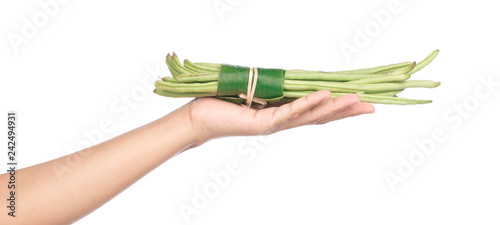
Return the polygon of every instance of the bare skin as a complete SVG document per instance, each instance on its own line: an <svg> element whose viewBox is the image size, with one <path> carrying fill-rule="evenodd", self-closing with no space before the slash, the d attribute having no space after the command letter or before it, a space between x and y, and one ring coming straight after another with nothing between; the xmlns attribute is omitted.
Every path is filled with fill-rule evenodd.
<svg viewBox="0 0 500 225"><path fill-rule="evenodd" d="M229 136L264 135L308 124L322 124L348 117L374 112L374 106L368 103L361 103L357 95L352 94L330 99L330 91L319 91L285 105L257 110L244 107L212 98L204 98L196 99L182 107L157 120L97 145L63 157L16 171L17 181L20 185L16 188L19 194L15 218L7 215L7 211L0 214L0 224L69 224L74 222L95 210L161 164L182 151L198 146L211 139ZM0 185L0 193L5 197L9 192L6 185ZM0 184L6 184L9 178L9 174L1 174Z"/></svg>

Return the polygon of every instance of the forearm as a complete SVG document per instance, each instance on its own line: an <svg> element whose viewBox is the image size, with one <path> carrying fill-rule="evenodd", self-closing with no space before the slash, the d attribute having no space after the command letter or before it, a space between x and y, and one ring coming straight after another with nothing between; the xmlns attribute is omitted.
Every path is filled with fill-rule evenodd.
<svg viewBox="0 0 500 225"><path fill-rule="evenodd" d="M8 217L4 212L0 217L1 224L66 224L75 221L96 209L171 157L194 144L195 139L186 116L187 112L187 107L183 107L160 119L95 146L45 163L19 170L17 175L19 180L17 190L19 205L16 218ZM7 183L8 176L5 174L0 177L1 183ZM1 192L3 196L8 191L2 186Z"/></svg>

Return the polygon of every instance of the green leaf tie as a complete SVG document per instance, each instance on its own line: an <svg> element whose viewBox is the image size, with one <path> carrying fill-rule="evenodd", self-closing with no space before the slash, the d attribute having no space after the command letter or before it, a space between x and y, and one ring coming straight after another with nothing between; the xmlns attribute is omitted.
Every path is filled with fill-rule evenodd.
<svg viewBox="0 0 500 225"><path fill-rule="evenodd" d="M269 103L273 104L278 103L283 103L284 101L283 87L285 70L279 69L253 68L223 64L221 70L218 82L217 98L228 100L232 99L233 100L239 98L246 99L247 103L246 106L250 107L252 102L260 103L263 106Z"/></svg>

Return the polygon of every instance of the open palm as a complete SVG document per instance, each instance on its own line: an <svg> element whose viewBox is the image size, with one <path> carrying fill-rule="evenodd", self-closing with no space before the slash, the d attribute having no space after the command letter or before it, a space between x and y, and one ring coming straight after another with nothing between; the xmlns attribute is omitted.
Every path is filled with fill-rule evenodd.
<svg viewBox="0 0 500 225"><path fill-rule="evenodd" d="M360 103L360 97L354 94L350 94L332 99L330 99L331 94L329 91L323 90L298 99L293 102L277 107L272 107L261 109L246 108L236 104L212 98L197 98L188 104L189 109L190 121L194 130L205 140L226 136L258 135L271 133L304 125L313 124L322 124L336 120L368 113L373 113L374 109L373 105L369 103Z"/></svg>

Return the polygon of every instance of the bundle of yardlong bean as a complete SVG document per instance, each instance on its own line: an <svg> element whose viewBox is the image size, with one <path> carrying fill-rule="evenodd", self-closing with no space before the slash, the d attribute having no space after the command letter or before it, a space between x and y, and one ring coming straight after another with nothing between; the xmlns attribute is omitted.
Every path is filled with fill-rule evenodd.
<svg viewBox="0 0 500 225"><path fill-rule="evenodd" d="M364 69L333 72L252 68L210 63L194 63L186 59L182 65L175 53L167 55L166 62L173 77L165 77L155 83L155 93L162 96L173 97L206 97L211 96L237 103L243 103L249 100L260 105L271 104L280 104L292 101L318 90L328 90L332 92L332 98L351 93L359 94L361 101L374 103L406 105L431 103L431 100L421 100L401 98L396 95L407 88L433 88L439 86L439 82L424 80L408 80L413 74L428 65L437 55L439 51L435 50L421 62L405 62ZM252 96L248 99L250 92Z"/></svg>

